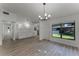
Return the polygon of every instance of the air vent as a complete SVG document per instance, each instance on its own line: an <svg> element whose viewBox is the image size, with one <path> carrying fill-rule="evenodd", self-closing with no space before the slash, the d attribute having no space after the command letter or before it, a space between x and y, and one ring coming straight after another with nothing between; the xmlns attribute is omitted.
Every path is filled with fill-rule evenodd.
<svg viewBox="0 0 79 59"><path fill-rule="evenodd" d="M9 15L9 13L4 11L3 10L3 14Z"/></svg>

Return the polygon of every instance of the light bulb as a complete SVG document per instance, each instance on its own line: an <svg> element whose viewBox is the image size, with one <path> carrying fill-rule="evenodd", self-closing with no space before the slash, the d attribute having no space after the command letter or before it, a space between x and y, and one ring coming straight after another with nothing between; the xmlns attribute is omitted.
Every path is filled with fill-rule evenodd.
<svg viewBox="0 0 79 59"><path fill-rule="evenodd" d="M41 18L41 16L38 17Z"/></svg>
<svg viewBox="0 0 79 59"><path fill-rule="evenodd" d="M51 17L50 13L48 16L49 17Z"/></svg>
<svg viewBox="0 0 79 59"><path fill-rule="evenodd" d="M45 18L48 19L48 17Z"/></svg>
<svg viewBox="0 0 79 59"><path fill-rule="evenodd" d="M45 13L45 16L47 16L47 13Z"/></svg>

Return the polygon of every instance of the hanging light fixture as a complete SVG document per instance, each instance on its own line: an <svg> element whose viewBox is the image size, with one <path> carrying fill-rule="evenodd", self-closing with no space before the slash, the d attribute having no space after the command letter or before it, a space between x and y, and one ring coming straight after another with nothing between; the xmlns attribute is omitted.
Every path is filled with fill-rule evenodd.
<svg viewBox="0 0 79 59"><path fill-rule="evenodd" d="M49 19L51 16L51 14L47 14L46 12L45 5L46 7L46 3L43 3L44 11L44 17L40 16L39 15L39 19L42 21L45 21Z"/></svg>

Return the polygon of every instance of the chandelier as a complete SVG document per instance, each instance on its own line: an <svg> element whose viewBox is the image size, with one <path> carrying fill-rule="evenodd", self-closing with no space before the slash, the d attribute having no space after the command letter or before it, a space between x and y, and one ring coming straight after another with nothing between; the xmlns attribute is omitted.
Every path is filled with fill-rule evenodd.
<svg viewBox="0 0 79 59"><path fill-rule="evenodd" d="M46 4L47 3L43 3L44 12L44 16L42 17L43 16L39 16L39 18L41 21L45 21L49 19L51 16L51 14L47 14L46 11L46 6L45 8Z"/></svg>

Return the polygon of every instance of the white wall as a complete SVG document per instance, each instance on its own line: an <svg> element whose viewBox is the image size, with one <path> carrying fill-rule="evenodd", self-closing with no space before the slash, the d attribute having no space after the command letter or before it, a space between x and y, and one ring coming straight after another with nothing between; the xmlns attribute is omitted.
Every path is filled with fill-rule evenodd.
<svg viewBox="0 0 79 59"><path fill-rule="evenodd" d="M50 26L49 21L42 21L44 22L40 22L40 29L39 27L40 31L39 35L40 33L39 37L40 35L40 40L45 39L49 39L49 36L50 32L48 31L50 31L49 26L49 24Z"/></svg>
<svg viewBox="0 0 79 59"><path fill-rule="evenodd" d="M52 19L54 18L52 18L49 20L45 22L41 22L40 25L40 39L46 39L57 42L69 45L79 47L79 15L75 15L66 17L56 18ZM51 36L52 32L52 24L55 24L67 22L73 22L71 21L75 21L75 33L76 39L74 40L68 40L56 38L52 38Z"/></svg>
<svg viewBox="0 0 79 59"><path fill-rule="evenodd" d="M3 29L3 25L4 24L0 23L0 45L2 45L2 37L3 39L2 35Z"/></svg>
<svg viewBox="0 0 79 59"><path fill-rule="evenodd" d="M1 12L4 11L0 9L0 45L2 45L3 33L3 27L4 23L3 25L3 20L7 21L11 21L16 19L15 15L14 14L6 15L5 15Z"/></svg>
<svg viewBox="0 0 79 59"><path fill-rule="evenodd" d="M34 36L34 31L33 24L30 23L30 27L28 28L23 25L23 24L22 22L22 27L21 28L17 28L18 30L17 31L18 37L19 39L24 38L30 37Z"/></svg>
<svg viewBox="0 0 79 59"><path fill-rule="evenodd" d="M22 28L18 28L18 24L20 21L18 20L22 20L21 21L25 19L26 18L24 18L12 13L9 14L11 15L6 15L1 12L4 10L0 10L0 21L1 23L5 21L6 23L9 22L13 22L14 20L15 24L14 28L15 26L15 30L14 33L15 31L14 35L15 33L14 37L15 35L14 41L16 37L17 38L25 38L29 37L34 36L34 31L33 24L30 24L30 27L28 28L22 26ZM0 24L0 33L1 31L0 36L0 45L2 45L2 34L3 30L2 29L3 25Z"/></svg>

